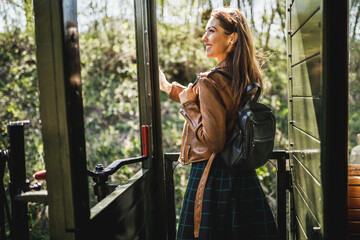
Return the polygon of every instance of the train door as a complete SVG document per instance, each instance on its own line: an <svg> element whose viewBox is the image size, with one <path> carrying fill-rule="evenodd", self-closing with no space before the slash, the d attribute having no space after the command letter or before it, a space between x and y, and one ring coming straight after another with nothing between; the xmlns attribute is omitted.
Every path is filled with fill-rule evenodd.
<svg viewBox="0 0 360 240"><path fill-rule="evenodd" d="M291 239L346 239L347 229L347 199L347 149L348 81L347 16L348 8L347 1L299 0L287 0L288 55L289 129L289 148L293 187L295 213L290 225L292 231Z"/></svg>
<svg viewBox="0 0 360 240"><path fill-rule="evenodd" d="M116 162L116 168L120 166L120 162L142 161L142 169L137 173L125 184L120 186L91 209L89 205L88 176L86 161L83 108L80 68L79 41L77 19L77 5L76 0L67 0L55 1L39 0L34 2L36 42L37 46L38 74L40 93L40 105L46 169L51 239L166 239L167 232L165 203L161 129L157 58L156 8L154 0L135 0L136 38L140 118L140 125L145 125L149 127L149 132L143 134L148 136L149 151L136 158ZM111 170L113 166L108 166L104 169L98 169L91 174L100 181L106 171Z"/></svg>

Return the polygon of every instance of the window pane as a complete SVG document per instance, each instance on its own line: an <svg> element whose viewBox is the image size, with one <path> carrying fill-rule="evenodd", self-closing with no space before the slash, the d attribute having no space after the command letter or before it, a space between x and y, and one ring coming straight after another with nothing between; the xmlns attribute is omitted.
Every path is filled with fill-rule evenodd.
<svg viewBox="0 0 360 240"><path fill-rule="evenodd" d="M349 159L349 163L356 164L360 164L360 124L359 120L360 114L360 60L360 26L359 28L360 21L359 17L360 5L360 0L354 0L349 2L350 11L349 12L349 151L350 155Z"/></svg>
<svg viewBox="0 0 360 240"><path fill-rule="evenodd" d="M138 156L140 156L139 114L135 35L134 8L132 0L122 1L108 1L96 0L92 1L80 0L78 4L78 20L80 36L80 54L82 71L85 124L86 146L88 165L88 169L93 170L97 164L101 164L105 167L115 160ZM123 181L134 174L140 167L140 163L123 167L112 176L111 180L118 183Z"/></svg>

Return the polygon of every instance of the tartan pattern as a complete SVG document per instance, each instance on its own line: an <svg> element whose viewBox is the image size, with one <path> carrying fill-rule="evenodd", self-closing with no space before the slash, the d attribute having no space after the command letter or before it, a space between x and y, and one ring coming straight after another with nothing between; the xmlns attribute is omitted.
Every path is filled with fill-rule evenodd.
<svg viewBox="0 0 360 240"><path fill-rule="evenodd" d="M204 195L201 221L199 239L204 240L226 240L230 239L255 240L266 240L279 239L277 228L270 208L262 189L258 178L254 170L234 176L226 167L221 160L215 158L210 170L209 176L206 185ZM207 161L192 163L190 175L181 211L177 234L177 240L194 240L194 202L198 184L206 165Z"/></svg>

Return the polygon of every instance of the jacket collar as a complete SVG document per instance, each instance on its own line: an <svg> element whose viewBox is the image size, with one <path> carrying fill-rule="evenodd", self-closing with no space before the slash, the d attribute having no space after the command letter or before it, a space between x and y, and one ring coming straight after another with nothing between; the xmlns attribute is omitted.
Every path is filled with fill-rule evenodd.
<svg viewBox="0 0 360 240"><path fill-rule="evenodd" d="M215 70L220 70L225 72L229 74L229 72L230 74L229 69L226 64L225 60L222 61L216 65L213 69L213 70L217 69Z"/></svg>

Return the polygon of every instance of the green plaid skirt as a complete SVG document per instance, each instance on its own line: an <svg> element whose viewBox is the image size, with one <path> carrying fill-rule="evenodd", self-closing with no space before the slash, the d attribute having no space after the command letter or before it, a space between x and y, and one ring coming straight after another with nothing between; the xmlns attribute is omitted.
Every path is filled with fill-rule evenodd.
<svg viewBox="0 0 360 240"><path fill-rule="evenodd" d="M199 239L204 240L226 240L230 239L253 240L262 239L266 240L279 239L277 227L269 205L261 187L257 176L255 170L236 175L232 174L226 167L221 160L215 158L209 174L205 189L203 203ZM207 161L192 164L191 170L180 216L177 234L177 239L186 240L194 240L194 202L198 184L206 165Z"/></svg>

